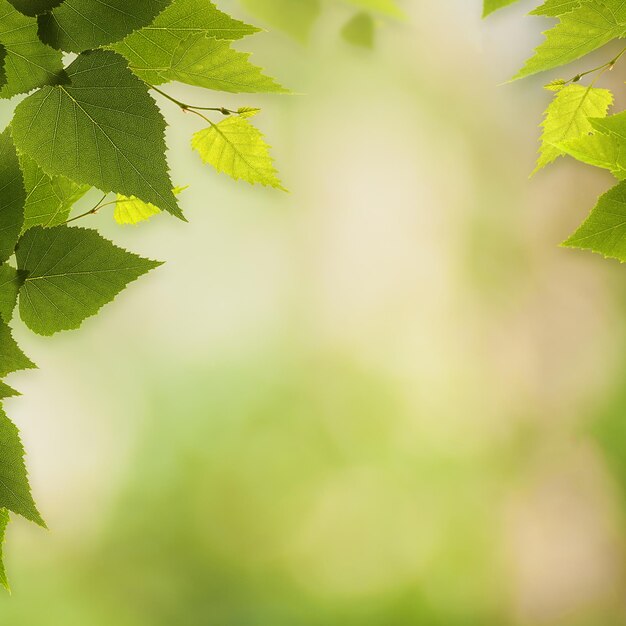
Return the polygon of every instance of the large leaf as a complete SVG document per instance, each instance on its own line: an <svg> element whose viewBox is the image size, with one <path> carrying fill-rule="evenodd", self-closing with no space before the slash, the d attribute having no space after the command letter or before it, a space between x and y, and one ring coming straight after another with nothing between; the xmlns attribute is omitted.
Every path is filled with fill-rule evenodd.
<svg viewBox="0 0 626 626"><path fill-rule="evenodd" d="M623 34L626 28L626 2L616 2L606 3L602 0L588 0L579 6L561 16L561 21L553 28L545 33L547 39L536 50L534 55L514 78L520 78L567 64L597 49Z"/></svg>
<svg viewBox="0 0 626 626"><path fill-rule="evenodd" d="M24 207L26 194L24 188L22 175L17 155L9 130L7 129L0 136L0 263L6 261L12 254L21 231L24 219Z"/></svg>
<svg viewBox="0 0 626 626"><path fill-rule="evenodd" d="M138 197L182 218L172 188L165 155L165 123L159 110L144 84L129 70L123 57L111 51L100 50L81 54L67 70L70 83L44 88L30 96L17 107L12 125L14 139L19 151L27 153L48 175L62 175L78 183L94 186L103 191Z"/></svg>
<svg viewBox="0 0 626 626"><path fill-rule="evenodd" d="M63 77L62 53L44 44L38 39L38 28L36 19L28 17L19 12L6 0L0 0L0 42L6 50L6 57L4 63L6 83L0 91L0 97L7 98L21 93L25 93L41 86L56 83Z"/></svg>
<svg viewBox="0 0 626 626"><path fill-rule="evenodd" d="M201 33L196 32L188 35L173 48L153 49L148 62L144 64L137 56L133 58L131 68L140 78L149 83L156 85L172 81L177 81L204 88L235 93L257 92L283 93L287 91L273 79L263 74L261 69L249 62L249 54L234 50L227 41L208 38Z"/></svg>
<svg viewBox="0 0 626 626"><path fill-rule="evenodd" d="M177 0L161 13L152 24L126 37L123 41L113 45L112 48L127 58L132 69L137 71L143 79L153 84L163 82L159 68L167 67L182 41L192 34L198 34L222 40L234 40L255 33L258 29L233 18L218 10L210 0Z"/></svg>
<svg viewBox="0 0 626 626"><path fill-rule="evenodd" d="M119 41L129 34L151 23L154 19L172 0L65 0L59 7L39 17L41 39L52 47L69 52L79 52Z"/></svg>
<svg viewBox="0 0 626 626"><path fill-rule="evenodd" d="M78 328L85 319L97 313L101 307L112 300L131 282L161 264L123 250L101 236L94 230L58 226L49 229L35 227L27 231L20 240L16 253L19 269L25 272L25 282L20 292L19 307L21 318L31 330L42 335L51 335L60 331Z"/></svg>

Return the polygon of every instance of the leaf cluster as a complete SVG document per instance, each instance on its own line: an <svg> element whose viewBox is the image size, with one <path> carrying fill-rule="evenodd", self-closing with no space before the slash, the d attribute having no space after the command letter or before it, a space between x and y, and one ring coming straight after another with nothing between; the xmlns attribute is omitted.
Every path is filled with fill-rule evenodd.
<svg viewBox="0 0 626 626"><path fill-rule="evenodd" d="M76 221L109 207L118 224L137 224L162 212L186 220L179 202L181 189L172 181L166 155L166 123L156 100L173 103L183 112L196 116L199 127L189 143L205 163L235 179L284 190L262 133L252 123L259 110L247 107L231 110L211 102L194 105L181 102L166 91L168 82L185 83L211 92L248 93L283 93L287 90L250 61L250 56L233 45L260 30L226 14L207 0L0 0L0 99L22 96L9 125L0 135L0 584L9 587L1 560L1 546L11 513L45 526L32 497L18 431L1 406L5 399L19 394L3 380L13 372L35 367L14 340L11 325L17 315L32 332L46 336L79 327L135 280L161 264L122 249L93 230L76 225ZM74 216L75 204L97 193L101 199L87 211Z"/></svg>
<svg viewBox="0 0 626 626"><path fill-rule="evenodd" d="M568 78L556 77L548 83L545 88L553 94L553 99L546 111L543 122L539 157L535 172L563 156L570 156L584 163L607 170L619 181L612 189L601 197L585 222L564 242L565 246L587 249L626 263L626 111L613 111L614 98L612 92L598 86L604 74L617 66L626 52L626 46L615 55L607 56L606 61L598 66L574 69ZM543 72L552 71L585 58L588 54L626 37L626 3L621 0L546 0L530 13L557 21L544 33L545 38L513 79L519 79ZM484 0L484 14L487 15L518 0Z"/></svg>

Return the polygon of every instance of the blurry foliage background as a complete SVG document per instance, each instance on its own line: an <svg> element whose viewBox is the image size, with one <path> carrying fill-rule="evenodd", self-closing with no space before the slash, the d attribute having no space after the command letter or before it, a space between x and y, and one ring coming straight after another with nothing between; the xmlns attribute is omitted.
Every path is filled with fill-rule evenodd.
<svg viewBox="0 0 626 626"><path fill-rule="evenodd" d="M538 39L542 22L509 9L482 24L480 0L405 1L403 22L372 12L377 40L373 50L347 45L340 32L362 10L354 3L299 0L222 0L222 8L281 29L254 42L256 59L301 95L277 98L251 97L245 104L263 106L262 123L291 195L249 188L209 172L185 145L197 122L166 105L176 184L192 184L182 199L191 226L160 216L140 227L120 229L106 213L93 218L116 242L169 263L85 326L83 332L43 341L17 331L42 369L12 378L28 394L7 404L25 436L34 488L52 532L15 522L6 558L12 573L13 597L0 597L1 622L13 626L314 626L499 625L612 626L624 623L626 513L625 269L589 254L557 249L610 178L565 160L530 182L541 112L548 101L538 79L501 87ZM197 103L198 91L180 86L177 96Z"/></svg>

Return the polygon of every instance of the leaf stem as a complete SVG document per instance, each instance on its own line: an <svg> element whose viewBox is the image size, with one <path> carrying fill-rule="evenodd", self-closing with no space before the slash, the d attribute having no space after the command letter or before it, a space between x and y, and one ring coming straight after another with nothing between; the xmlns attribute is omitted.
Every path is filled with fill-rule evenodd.
<svg viewBox="0 0 626 626"><path fill-rule="evenodd" d="M154 91L178 106L184 111L188 111L197 114L198 111L211 111L218 112L226 116L235 115L239 112L222 107L201 107L188 104L176 99L153 85L148 85L150 89L154 90Z"/></svg>
<svg viewBox="0 0 626 626"><path fill-rule="evenodd" d="M88 216L96 214L100 209L113 204L116 204L117 201L112 201L105 203L104 202L109 193L105 193L95 206L89 210L77 216L67 220L65 223L66 225L83 218Z"/></svg>
<svg viewBox="0 0 626 626"><path fill-rule="evenodd" d="M588 75L596 72L601 71L601 73L594 79L594 83L607 71L611 71L617 63L626 53L626 47L624 47L614 58L607 62L601 65L594 68L578 74L569 80L565 81L565 84L571 83L575 83L579 82L582 78Z"/></svg>

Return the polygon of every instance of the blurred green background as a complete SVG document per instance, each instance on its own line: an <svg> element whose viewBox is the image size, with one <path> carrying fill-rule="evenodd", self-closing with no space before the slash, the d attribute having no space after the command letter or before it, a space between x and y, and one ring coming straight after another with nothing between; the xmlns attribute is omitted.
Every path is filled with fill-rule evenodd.
<svg viewBox="0 0 626 626"><path fill-rule="evenodd" d="M17 521L11 527L6 551L14 595L0 597L0 623L10 626L615 626L626 623L626 270L618 264L557 246L582 219L610 178L565 160L530 181L541 113L548 101L541 78L502 87L540 38L541 19L520 17L528 1L481 23L479 0L405 0L406 21L378 20L374 49L350 46L339 33L358 10L327 0L306 24L288 22L241 45L299 95L286 97L216 97L215 105L263 106L259 122L269 139L290 195L247 187L207 169L188 147L198 121L165 104L175 184L192 185L182 198L190 226L162 215L137 228L119 228L105 212L90 222L124 247L168 261L77 332L44 341L17 328L21 343L42 369L11 378L25 395L6 404L24 434L34 490L51 532ZM240 16L269 3L222 1L219 6ZM175 87L176 96L197 103L207 96L194 88ZM307 12L306 0L287 0Z"/></svg>

